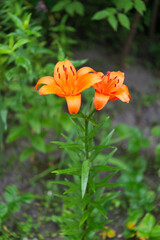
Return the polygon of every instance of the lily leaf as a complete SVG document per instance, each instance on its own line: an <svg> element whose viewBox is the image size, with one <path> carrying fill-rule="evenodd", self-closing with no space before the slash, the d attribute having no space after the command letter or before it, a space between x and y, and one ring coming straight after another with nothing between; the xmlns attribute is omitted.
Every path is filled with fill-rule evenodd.
<svg viewBox="0 0 160 240"><path fill-rule="evenodd" d="M83 163L82 168L81 183L82 199L84 196L86 191L88 180L90 165L90 164L89 160L85 160Z"/></svg>

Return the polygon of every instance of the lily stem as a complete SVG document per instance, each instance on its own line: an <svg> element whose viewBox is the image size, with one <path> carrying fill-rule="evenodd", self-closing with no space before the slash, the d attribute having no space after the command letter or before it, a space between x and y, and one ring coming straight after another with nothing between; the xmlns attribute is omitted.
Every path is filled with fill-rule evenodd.
<svg viewBox="0 0 160 240"><path fill-rule="evenodd" d="M86 116L85 123L85 160L88 160L89 158L89 153L88 138L88 125L89 123L88 116ZM82 239L83 240L85 240L87 227L87 220L86 220L83 225L83 234L84 232ZM84 211L84 212L88 211L88 204L86 204ZM89 192L89 188L87 184L86 193L87 195Z"/></svg>
<svg viewBox="0 0 160 240"><path fill-rule="evenodd" d="M86 118L85 121L85 157L87 161L89 157L88 144L88 118Z"/></svg>

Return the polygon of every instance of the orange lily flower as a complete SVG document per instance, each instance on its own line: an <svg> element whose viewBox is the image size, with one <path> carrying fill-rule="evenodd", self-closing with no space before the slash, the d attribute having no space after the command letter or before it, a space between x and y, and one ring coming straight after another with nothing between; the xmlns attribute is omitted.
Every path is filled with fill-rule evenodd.
<svg viewBox="0 0 160 240"><path fill-rule="evenodd" d="M76 72L76 70L73 65L69 60L64 60L66 61L61 61L56 64L54 71L54 77L47 76L40 79L38 81L35 87L36 90L38 90L38 86L42 84L46 84L39 89L39 95L55 94L66 99L68 107L68 109L70 114L74 114L78 113L79 110L81 105L81 92L102 80L101 78L92 68L88 67L84 67L80 69Z"/></svg>
<svg viewBox="0 0 160 240"><path fill-rule="evenodd" d="M129 93L128 88L127 86L123 84L124 80L124 73L119 71L117 72L108 72L107 75L103 76L105 75L98 73L101 77L102 81L92 86L96 89L95 90L94 105L97 110L101 110L107 103L108 101L112 101L120 99L121 101L129 103L129 101L131 97Z"/></svg>

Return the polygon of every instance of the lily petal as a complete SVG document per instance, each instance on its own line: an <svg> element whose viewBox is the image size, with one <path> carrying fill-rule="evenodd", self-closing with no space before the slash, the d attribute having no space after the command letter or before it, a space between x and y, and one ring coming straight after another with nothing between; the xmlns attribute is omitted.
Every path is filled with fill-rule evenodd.
<svg viewBox="0 0 160 240"><path fill-rule="evenodd" d="M72 93L73 93L74 89L74 85L77 78L77 75L76 70L72 63L68 60L67 59L64 63L64 67L66 72L66 83L68 86L69 91Z"/></svg>
<svg viewBox="0 0 160 240"><path fill-rule="evenodd" d="M81 104L81 94L80 94L73 96L69 96L65 97L67 102L68 109L70 114L77 114L80 108Z"/></svg>
<svg viewBox="0 0 160 240"><path fill-rule="evenodd" d="M75 87L75 91L78 93L79 93L90 87L96 83L100 82L101 80L102 82L102 79L100 75L98 74L91 73L83 75L79 78L78 79Z"/></svg>
<svg viewBox="0 0 160 240"><path fill-rule="evenodd" d="M58 85L61 87L66 94L66 95L70 93L71 95L72 91L74 82L76 79L76 70L73 65L69 60L65 60L67 61L58 62L55 67L54 72L54 77L57 84Z"/></svg>
<svg viewBox="0 0 160 240"><path fill-rule="evenodd" d="M117 91L122 87L124 80L124 73L119 71L117 72L111 72L108 74L106 76L104 80L106 81L107 79L108 76L107 86L107 89L104 89L108 92L113 93Z"/></svg>
<svg viewBox="0 0 160 240"><path fill-rule="evenodd" d="M94 103L96 110L101 110L107 103L110 97L110 96L105 95L97 92L96 90L95 92Z"/></svg>
<svg viewBox="0 0 160 240"><path fill-rule="evenodd" d="M37 83L35 87L36 90L38 90L38 86L42 84L50 84L54 83L54 78L49 76L45 76L45 77L40 78Z"/></svg>
<svg viewBox="0 0 160 240"><path fill-rule="evenodd" d="M126 85L122 85L122 88L114 94L115 96L116 97L120 99L121 101L129 103L129 101L131 97L129 93L128 88Z"/></svg>
<svg viewBox="0 0 160 240"><path fill-rule="evenodd" d="M56 84L56 83L53 84L45 85L40 88L39 91L39 95L40 95L55 94L61 97L64 97L65 95L65 94L61 88L57 85Z"/></svg>
<svg viewBox="0 0 160 240"><path fill-rule="evenodd" d="M95 73L96 73L96 71L89 67L84 67L80 68L77 72L78 77L80 77L90 72Z"/></svg>
<svg viewBox="0 0 160 240"><path fill-rule="evenodd" d="M123 84L124 80L124 73L119 71L115 72L114 71L110 73L110 79L116 79L114 78L119 79L119 85L118 83L119 86Z"/></svg>

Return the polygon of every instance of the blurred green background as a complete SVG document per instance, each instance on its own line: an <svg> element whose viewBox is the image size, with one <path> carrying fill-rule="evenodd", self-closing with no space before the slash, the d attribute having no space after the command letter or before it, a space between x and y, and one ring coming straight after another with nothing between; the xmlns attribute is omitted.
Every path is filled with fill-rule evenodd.
<svg viewBox="0 0 160 240"><path fill-rule="evenodd" d="M121 184L120 193L117 197L111 200L110 207L106 206L110 220L114 220L109 225L117 232L113 239L147 239L160 240L160 216L159 212L160 188L160 75L160 11L160 0L153 0L112 0L108 1L102 0L87 0L83 1L69 0L50 0L42 1L6 0L0 2L0 146L0 240L20 239L25 240L60 239L59 230L61 223L57 221L55 215L60 214L66 209L62 207L62 202L53 195L61 190L51 182L55 176L50 172L56 168L65 167L70 158L64 154L54 145L49 142L53 140L62 140L62 132L73 138L74 134L72 123L68 117L65 100L54 95L39 96L34 87L39 78L45 76L52 76L56 62L66 59L70 59L77 69L82 66L89 66L98 71L123 71L125 75L125 83L129 88L132 97L130 103L126 104L118 101L108 103L104 109L96 113L97 120L101 122L107 115L111 117L106 123L102 132L98 134L97 142L104 137L114 127L115 133L111 143L119 147L114 158L111 158L109 163L120 167L121 171L114 177L114 181ZM93 89L84 90L81 110L85 107L86 103L91 101L94 95ZM109 239L105 236L97 235L97 239ZM114 189L109 189L108 194L114 193ZM103 159L106 153L99 155Z"/></svg>

